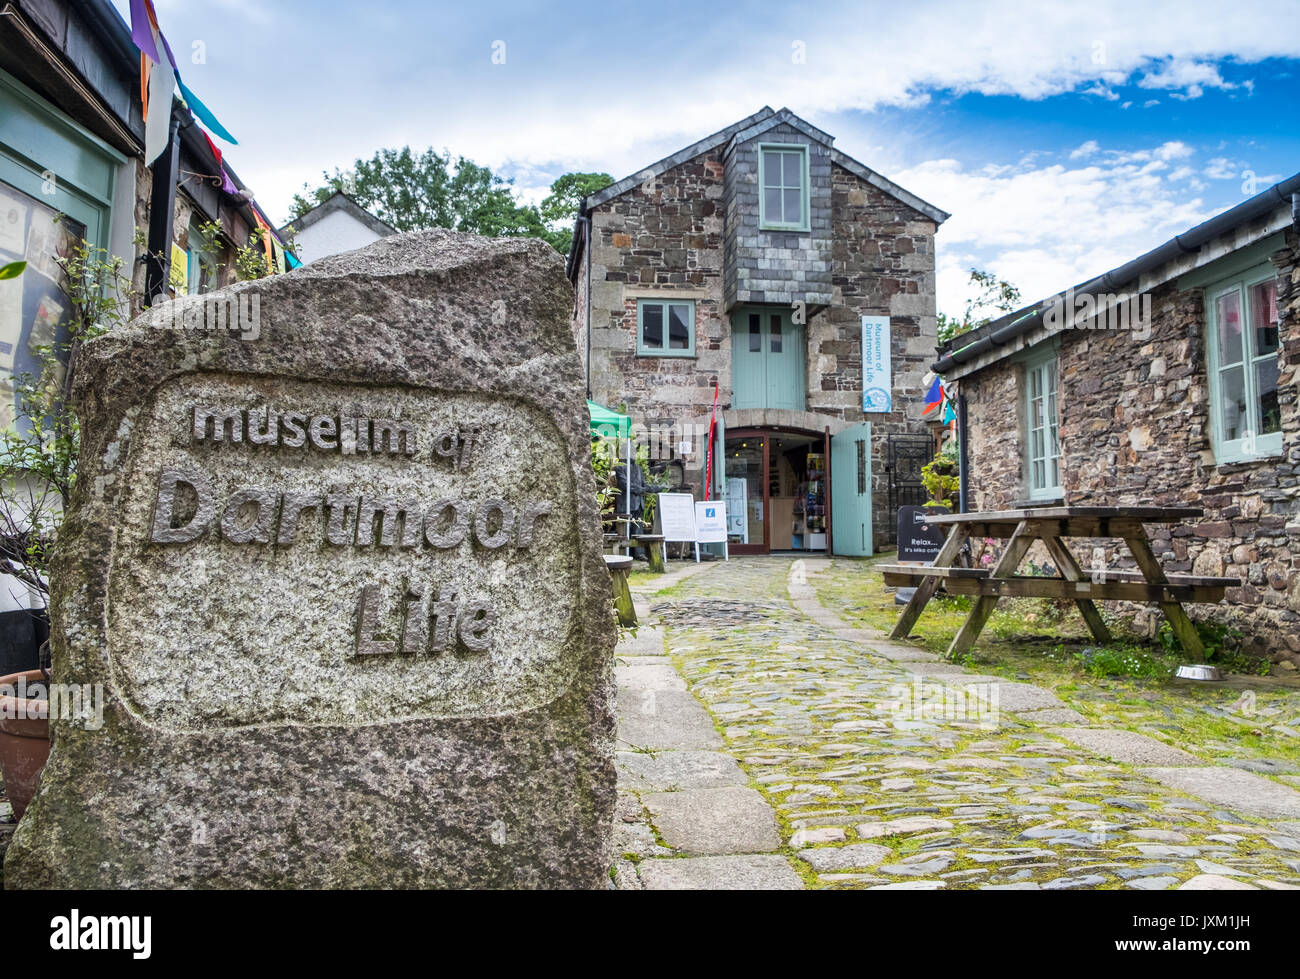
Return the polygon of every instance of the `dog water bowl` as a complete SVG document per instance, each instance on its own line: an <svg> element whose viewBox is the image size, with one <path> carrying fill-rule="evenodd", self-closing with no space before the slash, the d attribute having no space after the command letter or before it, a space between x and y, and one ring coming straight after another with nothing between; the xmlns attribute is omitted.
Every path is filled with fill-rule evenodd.
<svg viewBox="0 0 1300 979"><path fill-rule="evenodd" d="M1202 664L1180 665L1175 673L1178 678L1200 681L1217 681L1222 679L1221 673L1217 667Z"/></svg>

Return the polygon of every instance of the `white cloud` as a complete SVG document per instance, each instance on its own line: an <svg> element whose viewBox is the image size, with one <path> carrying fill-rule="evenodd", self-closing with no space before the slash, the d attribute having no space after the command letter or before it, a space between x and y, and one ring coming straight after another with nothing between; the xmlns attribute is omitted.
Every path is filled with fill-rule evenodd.
<svg viewBox="0 0 1300 979"><path fill-rule="evenodd" d="M888 107L923 107L938 99L970 92L1036 99L1067 93L1112 91L1140 80L1154 93L1227 85L1213 61L1230 56L1245 65L1270 57L1300 57L1300 33L1276 30L1277 8L1271 0L1240 0L1228 18L1209 0L1158 0L1142 8L1143 21L1160 24L1160 31L1135 31L1132 0L1044 6L1027 18L1020 2L992 0L978 8L953 0L897 6L888 18L867 17L850 4L824 10L813 25L794 8L738 26L733 19L666 40L647 33L616 64L598 58L615 30L637 31L639 7L620 8L616 24L578 9L561 32L549 15L506 2L440 17L437 7L406 6L400 26L356 35L334 18L308 16L292 1L279 5L274 31L218 37L224 26L173 0L162 17L178 37L209 35L209 73L229 72L198 90L242 142L231 160L273 210L280 210L304 179L384 145L447 146L493 168L524 157L570 169L601 169L620 177L764 105L789 106L811 121L843 134L842 114ZM269 57L283 78L310 80L292 97L292 115L268 93L257 67ZM509 41L509 64L490 65L486 40L497 36ZM790 62L791 37L807 40L806 64ZM286 121L290 121L295 160L285 158Z"/></svg>
<svg viewBox="0 0 1300 979"><path fill-rule="evenodd" d="M940 201L953 215L940 229L937 240L937 287L940 310L959 316L972 292L966 278L972 266L987 270L1019 287L1027 304L1125 262L1210 216L1202 199L1189 197L1186 183L1174 187L1162 172L1169 166L1159 156L1184 156L1183 144L1164 144L1152 148L1116 151L1077 165L1054 164L1035 168L987 167L971 171L952 159L929 161L891 176L926 200Z"/></svg>
<svg viewBox="0 0 1300 979"><path fill-rule="evenodd" d="M1238 179L1242 165L1228 158L1220 156L1209 160L1202 174L1210 179L1221 180Z"/></svg>
<svg viewBox="0 0 1300 979"><path fill-rule="evenodd" d="M1160 63L1140 77L1137 83L1141 88L1170 90L1173 98L1182 100L1198 98L1204 94L1205 87L1224 89L1234 89L1235 85L1224 80L1215 65L1191 59L1171 58Z"/></svg>
<svg viewBox="0 0 1300 979"><path fill-rule="evenodd" d="M1099 145L1096 140L1088 140L1074 150L1070 152L1069 157L1072 160L1090 157L1096 154L1099 149Z"/></svg>

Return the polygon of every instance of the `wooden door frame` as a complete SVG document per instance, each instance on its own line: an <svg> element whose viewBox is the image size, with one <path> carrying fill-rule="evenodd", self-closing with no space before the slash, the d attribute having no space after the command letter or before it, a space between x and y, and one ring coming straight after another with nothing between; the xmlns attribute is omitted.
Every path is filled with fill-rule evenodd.
<svg viewBox="0 0 1300 979"><path fill-rule="evenodd" d="M728 547L731 552L739 554L754 554L765 555L770 553L770 530L769 459L771 430L758 428L744 428L732 430L728 428L725 434L723 447L724 467L726 454L726 443L736 438L762 438L762 474L761 481L763 496L763 539L761 544L751 543L745 544L729 543ZM748 513L744 515L747 526Z"/></svg>
<svg viewBox="0 0 1300 979"><path fill-rule="evenodd" d="M832 457L831 434L829 426L826 426L823 433L823 450L825 461L825 499L827 538L826 555L834 555L834 529L832 487L833 483L832 474L833 461Z"/></svg>

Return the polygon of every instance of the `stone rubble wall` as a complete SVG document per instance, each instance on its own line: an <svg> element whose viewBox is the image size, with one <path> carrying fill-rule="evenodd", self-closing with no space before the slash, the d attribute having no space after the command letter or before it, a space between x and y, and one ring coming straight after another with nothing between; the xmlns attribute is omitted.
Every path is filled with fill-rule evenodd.
<svg viewBox="0 0 1300 979"><path fill-rule="evenodd" d="M1251 652L1300 663L1300 409L1300 246L1294 229L1287 233L1286 247L1271 257L1278 272L1280 329L1279 390L1283 431L1283 456L1216 466L1211 439L1205 322L1201 289L1179 292L1173 282L1152 290L1153 318L1151 335L1143 341L1126 331L1067 331L1058 335L1063 490L1066 503L1074 505L1198 505L1206 512L1201 521L1169 527L1148 526L1155 552L1169 572L1235 576L1244 584L1228 590L1221 605L1188 605L1193 619L1212 619L1242 630ZM1023 505L1027 496L1021 456L1023 443L1023 368L1005 360L959 382L969 406L973 506L984 511ZM1116 570L1136 567L1126 548L1113 541L1071 541L1072 549L1085 569L1094 566L1094 547L1103 547L1106 566ZM1162 617L1155 608L1124 604L1139 625L1153 631ZM1028 559L1046 561L1036 548Z"/></svg>
<svg viewBox="0 0 1300 979"><path fill-rule="evenodd" d="M731 399L731 329L724 298L726 177L721 148L701 155L594 209L591 260L591 397L615 409L623 405L646 426L669 426L709 416L715 383L720 384L719 408L726 409ZM922 377L935 357L934 222L835 164L830 173L831 232L829 274L830 305L812 314L808 322L807 411L850 425L869 419L873 426L872 477L877 547L894 542L896 528L888 511L887 436L929 431L921 417ZM696 300L696 358L636 356L637 299L661 294ZM895 410L888 414L862 414L861 315L889 315L892 319ZM586 264L576 269L575 337L580 355L586 352ZM705 454L698 449L689 459L688 478L700 487Z"/></svg>

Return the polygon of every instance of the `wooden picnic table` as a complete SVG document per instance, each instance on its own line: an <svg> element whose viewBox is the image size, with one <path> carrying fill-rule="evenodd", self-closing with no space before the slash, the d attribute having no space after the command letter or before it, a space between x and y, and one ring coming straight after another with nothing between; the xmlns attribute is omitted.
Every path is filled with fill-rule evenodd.
<svg viewBox="0 0 1300 979"><path fill-rule="evenodd" d="M929 516L926 522L951 526L945 542L932 566L879 565L889 586L916 586L916 590L890 636L895 639L905 638L942 581L949 592L976 596L969 616L947 650L950 659L971 648L1001 597L1073 598L1096 641L1106 643L1112 638L1094 602L1099 599L1158 603L1183 647L1198 658L1205 654L1200 638L1182 606L1183 602L1218 603L1227 588L1241 585L1239 578L1166 574L1151 549L1144 524L1170 524L1204 515L1202 509L1193 507L1149 507L1050 506L1039 508ZM1139 567L1137 573L1097 569L1085 574L1062 540L1069 537L1123 539ZM955 566L968 539L997 538L1008 542L992 570ZM1020 576L1016 573L1034 541L1041 541L1058 569L1058 578Z"/></svg>

